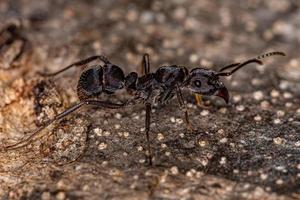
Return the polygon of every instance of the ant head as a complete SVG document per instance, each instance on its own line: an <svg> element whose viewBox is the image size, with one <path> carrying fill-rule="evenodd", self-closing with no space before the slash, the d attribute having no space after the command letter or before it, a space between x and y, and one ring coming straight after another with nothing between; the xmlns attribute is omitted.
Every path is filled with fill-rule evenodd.
<svg viewBox="0 0 300 200"><path fill-rule="evenodd" d="M201 68L193 68L195 69L191 70L186 80L186 85L189 89L190 90L195 93L205 95L213 95L218 96L224 99L227 104L229 100L229 94L227 89L221 81L220 81L218 76L215 71L207 69Z"/></svg>

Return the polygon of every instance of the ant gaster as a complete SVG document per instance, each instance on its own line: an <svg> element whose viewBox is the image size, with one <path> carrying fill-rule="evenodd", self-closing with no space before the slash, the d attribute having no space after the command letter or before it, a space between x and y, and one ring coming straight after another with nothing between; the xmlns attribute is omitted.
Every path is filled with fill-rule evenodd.
<svg viewBox="0 0 300 200"><path fill-rule="evenodd" d="M175 65L159 67L154 74L150 72L149 54L144 54L142 64L144 75L140 76L135 72L131 72L126 76L120 67L110 62L103 56L93 56L70 65L54 73L44 73L40 72L41 75L51 77L59 74L73 67L77 67L84 66L93 61L98 60L102 61L105 65L94 65L84 70L80 76L77 87L77 92L80 102L70 107L63 112L57 115L35 131L26 139L15 144L5 147L9 149L19 148L26 145L34 136L54 122L61 119L85 105L90 105L103 108L117 109L130 106L139 103L143 103L146 109L145 128L147 141L148 157L148 161L151 166L152 162L152 156L149 137L150 125L150 118L151 108L154 103L163 104L175 96L177 97L180 107L184 110L186 123L189 126L188 114L182 94L182 89L187 89L194 93L204 95L214 95L223 98L227 104L229 100L229 94L227 89L219 77L231 75L241 68L251 63L263 64L261 59L265 57L276 55L284 56L285 54L281 52L271 52L252 59L250 59L244 62L231 64L222 68L218 71L202 68L195 68L190 71L185 67ZM99 96L103 93L112 94L124 87L133 98L123 103L115 103L99 100Z"/></svg>

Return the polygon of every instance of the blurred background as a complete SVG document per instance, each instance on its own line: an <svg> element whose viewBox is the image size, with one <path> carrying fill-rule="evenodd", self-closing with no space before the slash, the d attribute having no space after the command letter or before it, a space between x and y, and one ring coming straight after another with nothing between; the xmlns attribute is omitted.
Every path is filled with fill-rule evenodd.
<svg viewBox="0 0 300 200"><path fill-rule="evenodd" d="M176 199L186 197L195 198L205 196L209 199L223 198L272 199L280 199L299 198L300 179L300 138L299 133L300 121L300 60L299 56L300 30L300 0L174 0L170 1L148 0L112 0L108 1L86 0L0 0L0 30L12 23L17 24L18 30L17 39L11 39L16 35L9 31L3 32L0 39L1 87L0 93L4 100L0 105L2 114L1 131L0 135L2 139L13 138L19 139L24 135L16 130L33 128L38 110L32 106L32 91L29 86L37 79L36 71L41 70L55 71L73 62L95 54L104 54L112 62L122 67L126 73L133 71L140 72L142 55L149 52L152 71L163 65L170 64L184 65L190 69L201 66L208 68L218 69L228 64L257 56L270 51L284 51L288 56L266 58L263 66L248 66L239 71L235 75L224 80L232 96L230 105L226 107L224 103L214 98L205 98L210 108L204 109L196 108L193 96L185 93L192 117L191 119L197 130L193 135L187 134L183 125L175 125L170 122L170 117L181 118L181 113L175 108L176 102L159 114L153 114L155 123L153 136L157 167L153 169L158 178L154 175L145 176L142 161L143 153L136 149L144 143L143 134L137 133L143 125L143 117L132 122L133 117L143 112L141 107L132 110L120 111L124 119L114 118L116 113L100 111L90 114L94 119L93 124L99 125L104 130L111 130L112 134L98 140L94 148L92 143L80 163L90 170L103 169L97 173L99 186L91 185L88 177L85 182L71 179L76 173L83 177L89 173L71 166L60 168L58 178L48 180L45 176L54 172L50 166L42 176L45 180L45 187L41 189L35 186L38 179L29 184L32 190L27 190L15 180L10 182L1 178L3 195L11 195L16 198L44 195L70 197L76 190L74 197L102 197L116 194L130 198L136 197L143 199L149 195L157 198ZM64 103L51 105L61 108L77 100L74 90L77 78L72 74L81 70L71 70L55 81ZM116 190L108 189L101 183L104 171L117 168L125 179L115 184L114 179L105 184ZM124 129L136 136L136 144L120 140L113 127L115 123L121 123ZM20 51L21 47L16 41L20 39L20 35L27 40L28 45L16 63L13 59ZM66 182L71 186L62 195L56 184L63 177L70 177ZM154 185L170 169L168 173L179 176L166 181L171 185ZM0 168L8 175L17 175L10 169L17 163L11 163ZM107 151L97 147L102 142L108 143ZM163 132L165 139L155 140L158 132ZM37 161L35 167L26 169L34 172L37 166L44 166ZM19 193L15 190L7 190L13 185L20 189ZM142 187L133 187L128 182L135 182ZM28 176L20 172L22 178L26 183ZM196 177L198 171L200 175L191 182L189 175ZM100 119L112 117L106 124ZM89 186L89 193L83 189L85 183ZM126 93L124 97L115 96L116 100L127 98ZM204 195L202 186L209 188ZM211 180L215 180L219 185L213 186ZM133 174L138 174L141 179L135 179ZM204 174L213 178L200 178ZM231 190L227 191L225 185L231 186ZM171 149L164 150L164 143ZM9 162L2 157L2 164ZM173 196L164 189L174 192ZM130 156L124 157L124 150ZM164 151L171 152L174 157ZM107 161L109 165L101 165ZM29 102L25 105L19 102ZM55 113L60 109L53 109Z"/></svg>

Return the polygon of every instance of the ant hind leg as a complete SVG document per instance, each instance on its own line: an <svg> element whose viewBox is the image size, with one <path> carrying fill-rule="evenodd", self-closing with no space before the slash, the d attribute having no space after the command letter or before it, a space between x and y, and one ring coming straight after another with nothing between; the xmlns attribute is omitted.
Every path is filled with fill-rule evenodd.
<svg viewBox="0 0 300 200"><path fill-rule="evenodd" d="M120 108L127 106L127 103L119 104L108 102L96 100L87 100L80 102L72 106L61 113L57 115L52 119L47 122L47 123L40 127L32 133L25 139L21 141L14 144L10 145L4 147L5 150L13 150L21 148L28 145L33 138L40 132L49 126L54 122L63 118L72 113L80 108L85 105L90 105L103 108L117 109Z"/></svg>
<svg viewBox="0 0 300 200"><path fill-rule="evenodd" d="M102 55L95 55L82 60L78 61L67 66L62 69L59 70L54 72L37 72L38 74L42 76L47 77L55 76L71 68L76 67L80 67L85 65L95 60L99 60L105 63L105 64L109 64L110 63L106 57Z"/></svg>

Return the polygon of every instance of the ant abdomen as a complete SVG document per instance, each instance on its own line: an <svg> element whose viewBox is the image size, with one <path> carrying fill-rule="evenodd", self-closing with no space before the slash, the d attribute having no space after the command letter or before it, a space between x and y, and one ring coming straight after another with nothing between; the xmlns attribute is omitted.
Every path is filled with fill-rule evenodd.
<svg viewBox="0 0 300 200"><path fill-rule="evenodd" d="M84 71L82 73L79 79L77 87L77 93L80 100L82 100L99 96L102 92L109 94L111 94L115 92L115 91L123 88L125 84L125 77L123 72L121 68L115 65L111 64L105 64L103 67L99 65L96 65L92 66Z"/></svg>
<svg viewBox="0 0 300 200"><path fill-rule="evenodd" d="M95 97L101 94L103 90L103 71L102 66L98 65L95 65L91 67L82 72L79 79L77 87L77 94L79 99L82 100L90 98Z"/></svg>

